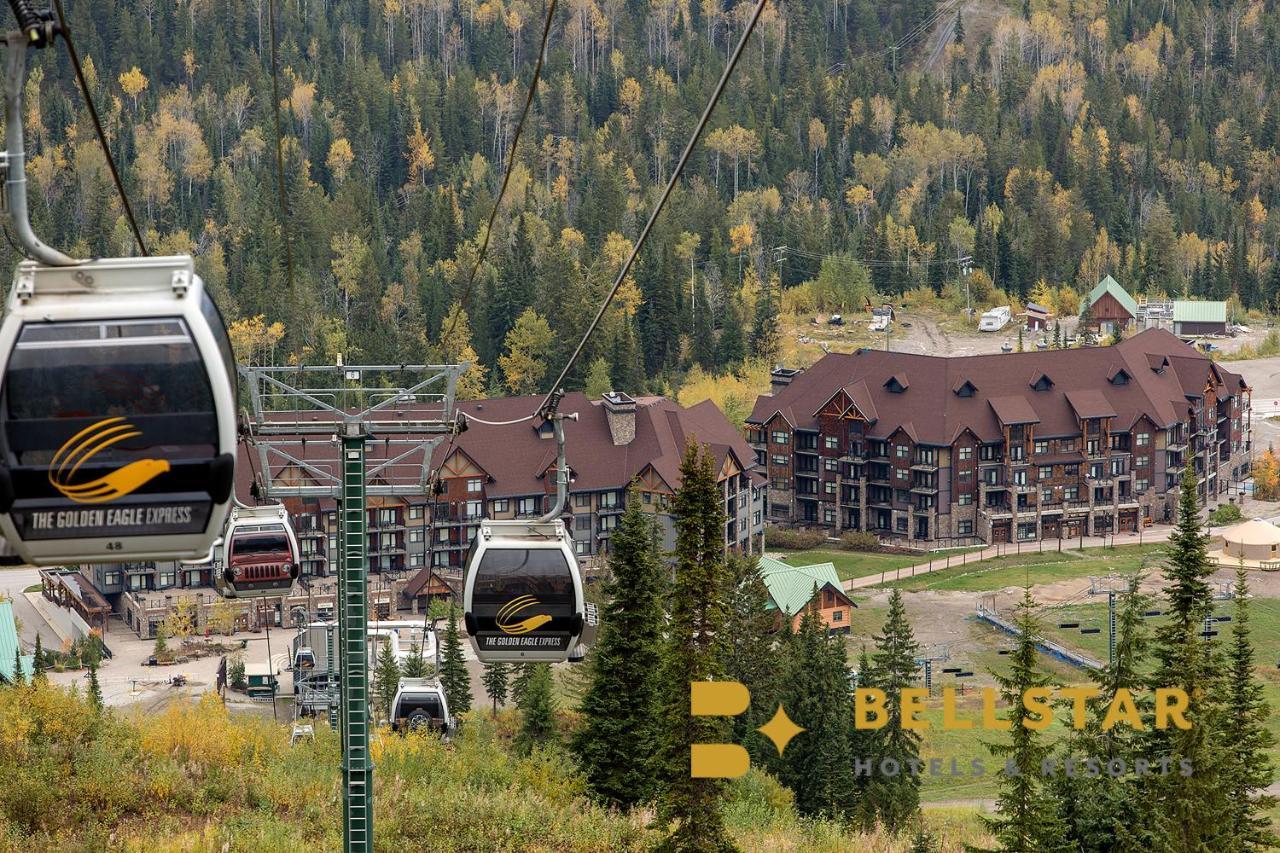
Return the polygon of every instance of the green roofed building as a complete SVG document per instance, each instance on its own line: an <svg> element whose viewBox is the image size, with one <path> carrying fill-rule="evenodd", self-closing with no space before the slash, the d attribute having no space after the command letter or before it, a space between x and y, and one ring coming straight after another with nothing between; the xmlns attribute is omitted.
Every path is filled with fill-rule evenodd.
<svg viewBox="0 0 1280 853"><path fill-rule="evenodd" d="M1137 303L1112 276L1106 275L1089 294L1086 301L1099 335L1112 335L1117 329L1122 330L1130 328L1135 322L1138 311Z"/></svg>
<svg viewBox="0 0 1280 853"><path fill-rule="evenodd" d="M761 574L769 594L769 608L777 613L775 628L781 629L784 618L789 619L793 630L797 630L804 614L811 611L816 612L829 632L850 632L851 609L856 606L845 593L832 562L797 567L764 555L759 560Z"/></svg>
<svg viewBox="0 0 1280 853"><path fill-rule="evenodd" d="M15 653L20 649L12 602L3 599L0 603L0 679L7 683L12 683L14 676ZM33 676L34 662L32 655L21 655L20 660L24 678L29 680Z"/></svg>
<svg viewBox="0 0 1280 853"><path fill-rule="evenodd" d="M1180 300L1173 303L1173 328L1174 334L1184 337L1200 335L1226 335L1228 330L1227 305L1222 301L1200 301Z"/></svg>

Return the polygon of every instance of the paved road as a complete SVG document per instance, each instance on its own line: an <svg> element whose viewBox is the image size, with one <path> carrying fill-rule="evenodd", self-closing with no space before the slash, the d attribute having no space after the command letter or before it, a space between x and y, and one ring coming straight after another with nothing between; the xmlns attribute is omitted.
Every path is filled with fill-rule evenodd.
<svg viewBox="0 0 1280 853"><path fill-rule="evenodd" d="M20 624L20 636L27 648L33 647L38 633L45 648L58 649L62 647L62 642L56 633L23 595L23 590L40 582L38 569L32 567L0 568L0 595L12 599L15 616Z"/></svg>

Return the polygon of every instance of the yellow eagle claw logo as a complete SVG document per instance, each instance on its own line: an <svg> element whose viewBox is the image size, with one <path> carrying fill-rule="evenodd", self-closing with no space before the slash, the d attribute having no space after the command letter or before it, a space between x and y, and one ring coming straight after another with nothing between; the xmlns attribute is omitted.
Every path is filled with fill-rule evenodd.
<svg viewBox="0 0 1280 853"><path fill-rule="evenodd" d="M71 482L82 465L107 448L122 441L141 436L141 431L120 416L101 420L75 434L62 445L51 460L48 471L48 480L62 495L77 503L88 504L104 503L129 495L156 477L171 470L169 461L148 458L135 461L94 480L76 485Z"/></svg>
<svg viewBox="0 0 1280 853"><path fill-rule="evenodd" d="M536 614L522 618L518 618L522 612L539 605L539 601L533 595L523 595L515 598L503 605L496 614L496 625L504 634L515 635L526 634L533 631L551 621L552 616L545 614Z"/></svg>

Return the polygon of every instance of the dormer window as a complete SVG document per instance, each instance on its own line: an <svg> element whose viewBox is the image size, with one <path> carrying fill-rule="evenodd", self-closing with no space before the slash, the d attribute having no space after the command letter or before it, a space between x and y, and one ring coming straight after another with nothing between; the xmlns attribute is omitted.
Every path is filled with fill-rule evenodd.
<svg viewBox="0 0 1280 853"><path fill-rule="evenodd" d="M1121 386L1126 385L1130 382L1130 377L1128 373L1122 369L1121 370L1117 370L1110 380L1112 385Z"/></svg>
<svg viewBox="0 0 1280 853"><path fill-rule="evenodd" d="M537 430L540 438L554 438L554 426L552 422L548 420L545 420L538 426Z"/></svg>
<svg viewBox="0 0 1280 853"><path fill-rule="evenodd" d="M967 398L973 397L976 393L977 389L972 383L967 380L955 389L955 393L958 397Z"/></svg>
<svg viewBox="0 0 1280 853"><path fill-rule="evenodd" d="M890 393L899 394L905 392L906 388L897 377L891 377L885 384L884 386Z"/></svg>
<svg viewBox="0 0 1280 853"><path fill-rule="evenodd" d="M1032 382L1032 388L1036 391L1047 391L1052 389L1054 383L1046 374L1042 374Z"/></svg>

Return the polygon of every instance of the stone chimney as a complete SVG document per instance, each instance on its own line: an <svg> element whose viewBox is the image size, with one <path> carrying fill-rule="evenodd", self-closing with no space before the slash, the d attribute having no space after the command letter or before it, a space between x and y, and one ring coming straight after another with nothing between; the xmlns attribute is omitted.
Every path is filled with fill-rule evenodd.
<svg viewBox="0 0 1280 853"><path fill-rule="evenodd" d="M789 386L794 377L798 376L802 371L801 369L784 367L780 365L774 368L771 372L771 393L776 393Z"/></svg>
<svg viewBox="0 0 1280 853"><path fill-rule="evenodd" d="M613 443L616 447L630 444L634 440L636 432L636 403L634 399L622 392L611 391L603 395L603 403Z"/></svg>

